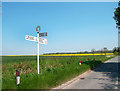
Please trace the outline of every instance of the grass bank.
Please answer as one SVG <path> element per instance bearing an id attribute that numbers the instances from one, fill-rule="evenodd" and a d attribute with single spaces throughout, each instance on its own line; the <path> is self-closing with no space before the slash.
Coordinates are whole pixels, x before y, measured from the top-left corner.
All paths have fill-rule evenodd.
<path id="1" fill-rule="evenodd" d="M 49 89 L 57 86 L 69 80 L 70 80 L 75 77 L 89 69 L 91 69 L 109 59 L 113 57 L 100 56 L 96 56 L 72 57 L 40 57 L 40 73 L 38 76 L 37 71 L 37 67 L 36 56 L 3 56 L 2 59 L 2 88 L 5 89 Z M 20 71 L 20 76 L 21 82 L 19 86 L 16 86 L 16 78 L 15 80 L 16 73 L 16 69 L 19 69 Z M 82 65 L 80 66 L 78 62 L 80 60 L 82 61 Z"/>

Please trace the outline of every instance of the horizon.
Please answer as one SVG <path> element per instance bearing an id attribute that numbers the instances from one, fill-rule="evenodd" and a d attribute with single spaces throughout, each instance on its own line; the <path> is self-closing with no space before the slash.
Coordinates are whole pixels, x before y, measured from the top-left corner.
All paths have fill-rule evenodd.
<path id="1" fill-rule="evenodd" d="M 64 53 L 69 54 L 69 53 L 72 54 L 70 53 L 74 54 L 75 53 L 82 54 L 80 53 L 84 54 L 85 52 L 90 53 L 92 53 L 92 51 L 78 51 L 74 52 L 57 52 L 51 53 L 53 52 L 49 53 L 44 53 L 39 55 L 43 55 L 46 54 L 44 55 L 49 54 L 58 54 L 56 53 L 61 54 L 63 53 L 64 55 Z M 1 56 L 23 56 L 21 55 L 26 56 L 24 55 L 28 56 L 26 55 L 30 56 L 29 55 L 33 56 L 37 56 L 37 53 L 36 55 L 34 54 L 23 54 L 13 55 L 15 54 L 11 55 L 6 54 L 4 55 L 0 55 Z M 105 52 L 104 51 L 103 49 L 100 50 L 96 50 L 94 51 L 95 53 L 99 51 Z M 106 49 L 109 51 L 114 51 L 112 50 Z M 108 51 L 107 53 L 109 53 Z M 115 47 L 114 46 L 114 48 L 115 48 Z"/>

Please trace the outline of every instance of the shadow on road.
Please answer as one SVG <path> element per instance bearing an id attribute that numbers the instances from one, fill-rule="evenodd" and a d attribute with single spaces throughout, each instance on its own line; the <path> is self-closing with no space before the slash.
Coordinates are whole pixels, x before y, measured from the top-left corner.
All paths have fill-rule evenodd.
<path id="1" fill-rule="evenodd" d="M 94 69 L 92 70 L 95 72 L 101 72 L 104 78 L 100 78 L 96 77 L 97 78 L 93 78 L 91 79 L 105 80 L 103 81 L 107 80 L 110 80 L 111 82 L 110 83 L 102 82 L 101 81 L 98 83 L 102 85 L 104 89 L 111 89 L 115 87 L 118 87 L 120 90 L 120 65 L 119 60 L 120 62 L 120 57 L 117 58 L 119 59 L 117 63 L 117 61 L 113 62 L 115 61 L 111 62 L 105 63 Z M 116 83 L 117 79 L 119 83 Z M 115 83 L 117 84 L 114 84 Z"/>

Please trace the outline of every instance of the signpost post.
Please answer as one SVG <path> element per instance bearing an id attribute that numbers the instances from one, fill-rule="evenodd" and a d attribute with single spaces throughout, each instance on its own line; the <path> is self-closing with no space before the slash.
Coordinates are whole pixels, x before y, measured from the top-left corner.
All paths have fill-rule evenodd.
<path id="1" fill-rule="evenodd" d="M 37 69 L 39 75 L 39 38 L 40 26 L 38 26 L 36 27 L 37 35 Z"/>
<path id="2" fill-rule="evenodd" d="M 36 41 L 37 43 L 37 71 L 39 75 L 39 43 L 42 44 L 47 44 L 47 39 L 41 38 L 39 37 L 47 36 L 48 33 L 47 32 L 43 33 L 39 33 L 40 31 L 40 26 L 38 26 L 36 27 L 37 37 L 27 35 L 26 34 L 25 39 L 31 41 Z"/>

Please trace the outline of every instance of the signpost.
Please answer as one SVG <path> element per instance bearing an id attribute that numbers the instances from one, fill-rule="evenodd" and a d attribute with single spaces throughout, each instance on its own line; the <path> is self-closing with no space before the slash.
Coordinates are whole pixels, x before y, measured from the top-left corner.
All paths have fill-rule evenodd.
<path id="1" fill-rule="evenodd" d="M 31 41 L 36 41 L 36 43 L 39 39 L 39 43 L 42 44 L 47 44 L 47 39 L 42 38 L 38 37 L 39 38 L 32 36 L 27 35 L 26 34 L 25 39 Z"/>
<path id="2" fill-rule="evenodd" d="M 38 26 L 36 27 L 37 37 L 27 35 L 26 34 L 25 39 L 31 41 L 36 41 L 37 43 L 37 71 L 39 75 L 39 43 L 42 44 L 47 44 L 47 39 L 41 38 L 39 37 L 43 37 L 48 35 L 48 33 L 47 32 L 43 33 L 39 33 L 40 31 L 40 26 Z"/>
<path id="3" fill-rule="evenodd" d="M 25 38 L 26 40 L 33 41 L 37 41 L 37 37 L 26 35 Z"/>
<path id="4" fill-rule="evenodd" d="M 41 38 L 39 38 L 39 43 L 42 44 L 47 44 L 47 39 Z"/>
<path id="5" fill-rule="evenodd" d="M 42 37 L 43 36 L 47 36 L 49 34 L 46 32 L 42 33 L 40 33 L 39 36 Z"/>

